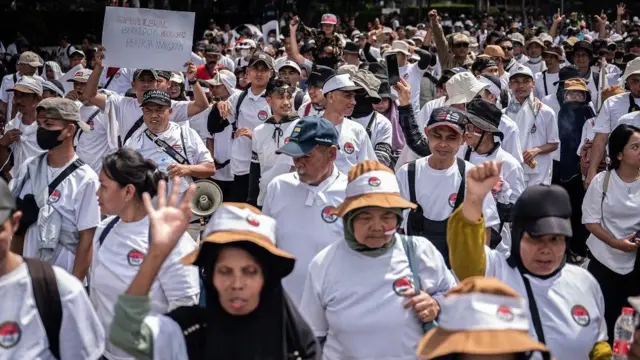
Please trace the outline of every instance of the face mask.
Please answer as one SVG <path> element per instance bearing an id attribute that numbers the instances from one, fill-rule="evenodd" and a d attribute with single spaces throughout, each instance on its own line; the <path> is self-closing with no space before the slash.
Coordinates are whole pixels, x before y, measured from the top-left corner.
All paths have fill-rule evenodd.
<path id="1" fill-rule="evenodd" d="M 49 150 L 54 148 L 60 145 L 63 141 L 58 139 L 62 132 L 62 130 L 50 130 L 40 127 L 39 127 L 37 131 L 37 142 L 38 146 L 44 150 Z"/>
<path id="2" fill-rule="evenodd" d="M 275 41 L 275 38 L 274 37 L 270 37 L 269 39 L 268 37 L 268 43 L 271 43 Z"/>
<path id="3" fill-rule="evenodd" d="M 542 57 L 540 56 L 536 57 L 529 57 L 530 62 L 535 63 L 536 63 L 542 60 Z"/>

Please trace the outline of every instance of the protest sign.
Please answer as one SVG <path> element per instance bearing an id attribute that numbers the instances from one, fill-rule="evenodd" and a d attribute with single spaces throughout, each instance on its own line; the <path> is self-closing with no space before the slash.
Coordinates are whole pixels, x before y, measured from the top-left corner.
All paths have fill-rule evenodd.
<path id="1" fill-rule="evenodd" d="M 266 44 L 270 43 L 268 38 L 269 32 L 275 30 L 276 34 L 276 39 L 280 38 L 279 37 L 279 28 L 278 21 L 276 20 L 272 20 L 262 25 L 262 31 L 265 43 Z"/>
<path id="2" fill-rule="evenodd" d="M 105 66 L 128 68 L 149 68 L 178 71 L 184 70 L 184 64 L 191 59 L 195 13 L 135 8 L 106 7 L 102 38 L 105 49 Z"/>

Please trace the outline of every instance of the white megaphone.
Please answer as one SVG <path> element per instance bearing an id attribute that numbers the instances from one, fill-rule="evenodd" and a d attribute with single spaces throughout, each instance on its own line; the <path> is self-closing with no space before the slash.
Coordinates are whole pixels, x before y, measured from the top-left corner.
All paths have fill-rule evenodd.
<path id="1" fill-rule="evenodd" d="M 191 205 L 190 205 L 192 213 L 197 216 L 202 218 L 212 214 L 220 205 L 222 203 L 223 199 L 222 191 L 216 183 L 208 179 L 203 179 L 195 181 L 196 187 L 195 194 L 191 200 Z"/>

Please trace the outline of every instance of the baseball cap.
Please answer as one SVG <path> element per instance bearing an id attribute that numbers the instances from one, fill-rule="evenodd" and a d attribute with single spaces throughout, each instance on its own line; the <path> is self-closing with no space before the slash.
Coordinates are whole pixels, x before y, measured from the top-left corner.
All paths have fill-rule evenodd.
<path id="1" fill-rule="evenodd" d="M 266 53 L 257 51 L 259 52 L 254 53 L 251 57 L 248 64 L 248 67 L 252 67 L 258 64 L 259 63 L 264 63 L 267 67 L 269 69 L 273 69 L 274 67 L 274 62 L 271 56 Z"/>
<path id="2" fill-rule="evenodd" d="M 336 15 L 327 13 L 328 14 L 324 14 L 321 19 L 321 24 L 327 24 L 336 25 L 337 23 L 337 19 Z"/>
<path id="3" fill-rule="evenodd" d="M 144 93 L 142 102 L 141 107 L 148 103 L 154 103 L 162 106 L 171 107 L 171 99 L 169 95 L 166 91 L 158 90 L 149 90 Z"/>
<path id="4" fill-rule="evenodd" d="M 572 228 L 570 219 L 572 212 L 570 199 L 567 191 L 557 185 L 535 185 L 527 188 L 516 202 L 513 209 L 514 216 L 513 221 L 514 226 L 522 226 L 527 233 L 534 237 L 549 235 L 563 235 L 568 237 L 572 237 Z"/>
<path id="5" fill-rule="evenodd" d="M 327 79 L 322 88 L 323 95 L 330 92 L 339 90 L 342 91 L 354 91 L 359 90 L 362 88 L 356 85 L 348 74 L 344 74 L 340 75 L 335 75 Z"/>
<path id="6" fill-rule="evenodd" d="M 68 55 L 70 56 L 68 57 L 79 56 L 83 58 L 87 58 L 86 57 L 85 53 L 82 50 L 76 49 Z"/>
<path id="7" fill-rule="evenodd" d="M 37 114 L 44 112 L 46 116 L 50 117 L 54 119 L 59 119 L 69 121 L 76 122 L 79 127 L 82 131 L 89 132 L 91 131 L 91 126 L 82 120 L 80 115 L 79 106 L 73 101 L 69 99 L 56 97 L 54 98 L 48 98 L 41 101 L 36 108 Z"/>
<path id="8" fill-rule="evenodd" d="M 86 83 L 88 80 L 92 72 L 92 70 L 88 69 L 81 69 L 74 74 L 73 78 L 66 80 L 69 82 L 75 82 Z"/>
<path id="9" fill-rule="evenodd" d="M 31 76 L 22 76 L 18 81 L 12 88 L 6 91 L 12 92 L 10 91 L 16 91 L 24 93 L 32 93 L 37 95 L 42 96 L 43 90 L 41 81 Z"/>
<path id="10" fill-rule="evenodd" d="M 445 86 L 449 97 L 445 103 L 445 105 L 461 104 L 468 103 L 474 98 L 483 90 L 488 88 L 489 86 L 479 81 L 469 72 L 463 72 L 453 76 L 446 82 Z"/>
<path id="11" fill-rule="evenodd" d="M 180 84 L 184 83 L 184 78 L 182 74 L 177 72 L 172 72 L 169 81 L 170 81 L 174 83 Z"/>
<path id="12" fill-rule="evenodd" d="M 4 223 L 17 208 L 14 196 L 10 190 L 8 185 L 4 179 L 0 179 L 0 223 Z"/>
<path id="13" fill-rule="evenodd" d="M 213 79 L 207 80 L 205 82 L 211 86 L 220 86 L 220 85 L 224 86 L 231 95 L 237 84 L 237 79 L 234 73 L 229 70 L 225 69 L 219 69 Z"/>
<path id="14" fill-rule="evenodd" d="M 481 71 L 490 67 L 497 67 L 497 66 L 496 62 L 489 57 L 485 56 L 478 56 L 474 62 L 471 67 L 472 72 L 481 72 Z"/>
<path id="15" fill-rule="evenodd" d="M 465 113 L 457 109 L 447 106 L 437 108 L 432 112 L 425 128 L 425 133 L 437 127 L 444 126 L 450 127 L 462 135 L 465 131 L 465 127 L 469 119 Z"/>
<path id="16" fill-rule="evenodd" d="M 531 70 L 529 67 L 519 64 L 518 63 L 511 71 L 509 75 L 509 80 L 517 76 L 527 76 L 533 79 L 533 75 Z"/>
<path id="17" fill-rule="evenodd" d="M 35 53 L 30 51 L 26 51 L 21 54 L 17 62 L 17 66 L 22 64 L 27 65 L 33 67 L 39 67 L 43 65 L 41 64 L 39 56 Z"/>
<path id="18" fill-rule="evenodd" d="M 296 62 L 289 60 L 285 60 L 283 61 L 278 61 L 275 68 L 276 71 L 280 71 L 281 68 L 288 67 L 292 68 L 295 70 L 299 73 L 301 73 L 301 71 L 300 67 Z"/>
<path id="19" fill-rule="evenodd" d="M 523 35 L 519 33 L 515 32 L 517 33 L 512 33 L 509 37 L 509 38 L 512 43 L 516 43 L 516 42 L 522 45 L 524 45 L 525 41 L 525 39 Z"/>
<path id="20" fill-rule="evenodd" d="M 136 69 L 134 72 L 134 80 L 138 80 L 143 74 L 147 73 L 151 75 L 156 80 L 160 79 L 159 78 L 158 72 L 154 69 Z"/>
<path id="21" fill-rule="evenodd" d="M 318 145 L 332 145 L 339 146 L 338 143 L 339 134 L 333 124 L 328 120 L 318 116 L 307 116 L 295 124 L 294 128 L 288 142 L 283 146 L 276 150 L 276 154 L 285 154 L 295 158 L 304 156 Z"/>

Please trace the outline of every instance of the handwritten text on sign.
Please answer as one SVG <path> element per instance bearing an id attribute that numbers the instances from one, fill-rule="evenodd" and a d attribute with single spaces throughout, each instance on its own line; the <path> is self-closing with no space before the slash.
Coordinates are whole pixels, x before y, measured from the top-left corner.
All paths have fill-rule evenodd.
<path id="1" fill-rule="evenodd" d="M 195 14 L 190 12 L 183 12 L 130 8 L 106 7 L 103 31 L 103 44 L 106 50 L 105 62 L 107 66 L 129 68 L 152 68 L 160 70 L 183 70 L 186 62 L 190 60 L 192 45 Z"/>

